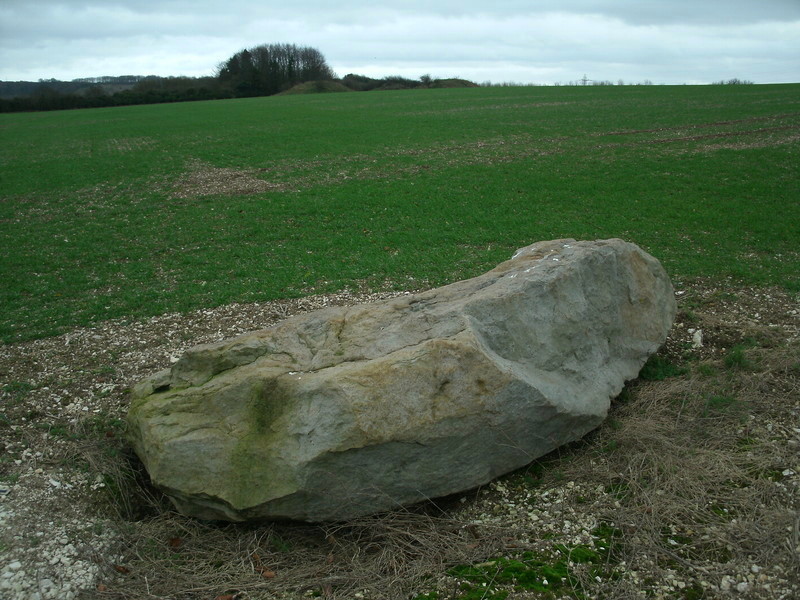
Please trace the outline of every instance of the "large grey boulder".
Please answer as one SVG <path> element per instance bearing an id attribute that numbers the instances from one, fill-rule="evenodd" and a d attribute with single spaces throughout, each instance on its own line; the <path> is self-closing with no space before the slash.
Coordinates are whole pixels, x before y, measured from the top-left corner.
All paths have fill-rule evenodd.
<path id="1" fill-rule="evenodd" d="M 291 318 L 269 329 L 189 350 L 170 368 L 137 385 L 128 417 L 130 439 L 155 484 L 164 490 L 181 512 L 201 518 L 237 521 L 261 518 L 286 518 L 310 521 L 342 520 L 474 488 L 583 436 L 602 422 L 613 399 L 664 341 L 677 309 L 671 284 L 659 262 L 634 245 L 617 239 L 593 242 L 544 241 L 519 250 L 514 257 L 481 276 L 416 295 L 408 295 L 373 304 L 325 309 Z"/>

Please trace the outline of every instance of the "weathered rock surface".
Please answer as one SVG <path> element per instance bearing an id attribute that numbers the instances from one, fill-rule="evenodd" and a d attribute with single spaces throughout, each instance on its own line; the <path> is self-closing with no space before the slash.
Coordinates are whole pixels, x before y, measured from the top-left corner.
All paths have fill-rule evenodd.
<path id="1" fill-rule="evenodd" d="M 171 368 L 137 385 L 128 418 L 131 441 L 155 484 L 165 490 L 182 513 L 202 518 L 238 521 L 261 518 L 286 518 L 312 521 L 341 520 L 474 488 L 586 434 L 603 422 L 611 400 L 667 337 L 676 309 L 672 285 L 658 261 L 634 245 L 618 240 L 587 242 L 560 240 L 529 245 L 488 273 L 438 289 L 368 305 L 325 309 L 292 318 L 268 329 L 190 350 Z"/>

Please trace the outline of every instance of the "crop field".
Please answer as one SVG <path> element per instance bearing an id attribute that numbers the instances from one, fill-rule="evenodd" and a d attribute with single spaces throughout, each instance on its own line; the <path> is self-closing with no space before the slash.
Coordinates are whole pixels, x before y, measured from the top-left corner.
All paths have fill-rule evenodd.
<path id="1" fill-rule="evenodd" d="M 487 88 L 305 95 L 0 116 L 0 596 L 113 600 L 269 600 L 317 597 L 368 600 L 638 599 L 643 598 L 772 600 L 800 595 L 800 84 L 775 86 Z M 232 337 L 323 306 L 362 302 L 478 275 L 534 241 L 566 237 L 588 239 L 619 237 L 637 243 L 664 263 L 677 289 L 678 315 L 664 345 L 615 399 L 605 423 L 587 436 L 475 490 L 343 523 L 216 523 L 183 517 L 151 483 L 125 437 L 131 387 L 195 345 Z"/>
<path id="2" fill-rule="evenodd" d="M 11 342 L 48 336 L 111 318 L 136 318 L 219 305 L 289 298 L 340 290 L 419 289 L 473 276 L 510 257 L 515 249 L 541 239 L 620 237 L 638 244 L 662 260 L 676 284 L 698 278 L 800 289 L 800 85 L 747 86 L 517 87 L 310 95 L 23 114 L 0 114 L 0 340 Z"/>

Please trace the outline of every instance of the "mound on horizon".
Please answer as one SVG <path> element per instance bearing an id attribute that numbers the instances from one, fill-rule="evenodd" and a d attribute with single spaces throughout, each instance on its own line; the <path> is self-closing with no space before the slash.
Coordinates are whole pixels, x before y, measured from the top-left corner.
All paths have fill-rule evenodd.
<path id="1" fill-rule="evenodd" d="M 322 81 L 310 81 L 298 84 L 276 95 L 312 94 L 317 93 L 344 92 L 351 92 L 353 90 L 339 82 L 335 81 L 324 80 Z"/>
<path id="2" fill-rule="evenodd" d="M 458 88 L 479 87 L 479 85 L 471 81 L 457 78 L 440 79 L 434 80 L 427 86 L 413 80 L 405 80 L 401 78 L 388 78 L 376 87 L 365 86 L 360 89 L 349 86 L 339 81 L 325 80 L 302 82 L 276 95 L 312 94 L 317 93 L 362 91 L 374 90 L 383 91 L 390 90 L 436 88 Z M 373 83 L 380 83 L 378 80 L 369 80 Z"/>
<path id="3" fill-rule="evenodd" d="M 467 80 L 455 78 L 433 80 L 428 85 L 414 80 L 404 80 L 400 78 L 389 78 L 380 86 L 373 88 L 378 91 L 410 89 L 425 89 L 448 88 L 456 88 L 479 87 L 476 83 Z"/>
<path id="4" fill-rule="evenodd" d="M 439 79 L 434 81 L 430 86 L 432 88 L 459 88 L 466 87 L 470 88 L 475 87 L 480 87 L 479 85 L 471 81 L 457 78 L 450 78 L 448 79 Z"/>

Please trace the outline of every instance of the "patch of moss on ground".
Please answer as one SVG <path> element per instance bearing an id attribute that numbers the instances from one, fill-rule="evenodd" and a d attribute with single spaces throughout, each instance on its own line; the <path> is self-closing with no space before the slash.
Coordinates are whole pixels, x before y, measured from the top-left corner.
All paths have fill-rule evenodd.
<path id="1" fill-rule="evenodd" d="M 584 592 L 572 569 L 577 564 L 592 565 L 591 572 L 592 577 L 609 578 L 616 577 L 611 559 L 612 550 L 621 532 L 613 526 L 603 523 L 591 533 L 596 539 L 594 547 L 582 544 L 571 546 L 555 544 L 553 553 L 538 553 L 527 551 L 515 557 L 501 557 L 473 565 L 460 565 L 450 569 L 447 574 L 461 580 L 459 600 L 485 599 L 504 600 L 511 592 L 534 591 L 542 593 L 544 598 L 554 598 L 566 593 L 576 598 L 585 598 Z M 432 599 L 436 597 L 429 594 L 418 598 Z"/>
<path id="2" fill-rule="evenodd" d="M 683 375 L 687 373 L 688 369 L 682 366 L 671 363 L 668 359 L 657 354 L 650 357 L 641 370 L 639 374 L 640 379 L 651 381 L 661 381 L 668 378 Z"/>

